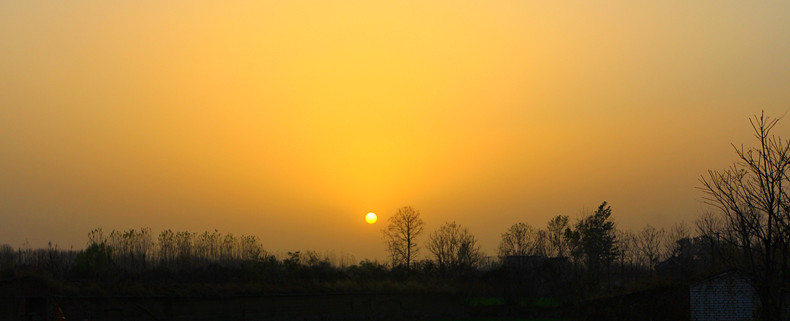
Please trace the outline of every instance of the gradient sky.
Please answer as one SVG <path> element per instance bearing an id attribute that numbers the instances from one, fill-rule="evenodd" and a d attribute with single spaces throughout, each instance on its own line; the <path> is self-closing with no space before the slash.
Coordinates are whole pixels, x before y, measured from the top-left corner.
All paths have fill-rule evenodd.
<path id="1" fill-rule="evenodd" d="M 722 169 L 735 160 L 730 143 L 752 143 L 748 117 L 763 110 L 776 117 L 790 110 L 790 4 L 786 1 L 30 1 L 0 0 L 0 243 L 38 247 L 51 240 L 63 247 L 83 248 L 88 230 L 151 227 L 155 233 L 167 228 L 199 232 L 205 230 L 257 235 L 269 251 L 309 249 L 349 254 L 361 258 L 385 258 L 379 230 L 399 206 L 411 205 L 422 211 L 428 233 L 448 219 L 470 228 L 488 253 L 493 255 L 501 233 L 519 220 L 541 227 L 555 214 L 577 215 L 609 200 L 619 227 L 630 228 L 692 220 L 704 210 L 697 178 L 709 169 Z M 362 216 L 372 210 L 381 216 L 378 224 L 368 227 Z M 776 132 L 788 138 L 790 119 L 784 119 Z"/>

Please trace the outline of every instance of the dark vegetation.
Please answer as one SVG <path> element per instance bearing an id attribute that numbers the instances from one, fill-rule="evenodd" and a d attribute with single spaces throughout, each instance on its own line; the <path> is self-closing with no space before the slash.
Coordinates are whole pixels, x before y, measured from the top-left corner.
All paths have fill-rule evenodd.
<path id="1" fill-rule="evenodd" d="M 440 295 L 453 297 L 467 305 L 469 315 L 503 317 L 525 315 L 552 318 L 568 317 L 572 312 L 570 306 L 584 307 L 583 302 L 659 287 L 668 288 L 731 266 L 718 254 L 728 249 L 728 245 L 702 236 L 690 236 L 689 228 L 681 224 L 669 231 L 648 227 L 636 233 L 618 230 L 613 223 L 611 207 L 604 203 L 571 226 L 567 217 L 559 216 L 552 219 L 545 229 L 536 229 L 525 223 L 518 223 L 503 234 L 498 257 L 482 257 L 475 237 L 466 229 L 453 222 L 445 224 L 429 235 L 426 247 L 433 258 L 412 261 L 409 265 L 400 257 L 387 264 L 365 260 L 351 265 L 345 265 L 311 251 L 294 251 L 278 257 L 266 251 L 254 236 L 224 234 L 217 231 L 200 233 L 163 231 L 157 237 L 146 228 L 104 233 L 100 228 L 89 232 L 87 248 L 79 251 L 62 250 L 53 245 L 46 249 L 12 248 L 5 244 L 0 251 L 2 278 L 8 287 L 12 280 L 32 280 L 36 287 L 12 288 L 3 291 L 34 291 L 15 295 L 41 295 L 38 291 L 61 296 L 221 297 L 268 295 L 319 294 L 370 294 Z"/>
<path id="2" fill-rule="evenodd" d="M 647 301 L 666 302 L 656 313 L 664 313 L 667 319 L 687 318 L 688 283 L 725 270 L 737 269 L 751 276 L 763 303 L 762 320 L 781 320 L 790 284 L 790 177 L 790 144 L 770 134 L 776 120 L 760 116 L 751 120 L 760 146 L 753 148 L 735 147 L 740 161 L 725 171 L 711 171 L 700 180 L 708 201 L 717 211 L 699 216 L 692 226 L 682 222 L 667 229 L 647 225 L 636 231 L 618 228 L 612 208 L 605 202 L 574 220 L 558 214 L 541 229 L 520 221 L 503 232 L 496 258 L 483 255 L 472 232 L 454 222 L 447 222 L 422 239 L 423 222 L 418 211 L 410 207 L 399 209 L 382 232 L 391 261 L 384 263 L 365 260 L 347 266 L 311 251 L 297 251 L 278 256 L 269 253 L 255 236 L 224 234 L 217 231 L 197 233 L 166 230 L 154 236 L 148 228 L 106 232 L 101 229 L 90 231 L 85 250 L 64 250 L 51 245 L 46 249 L 14 248 L 4 244 L 0 249 L 0 276 L 6 286 L 15 280 L 34 279 L 48 291 L 61 295 L 100 295 L 227 296 L 308 293 L 330 293 L 443 294 L 463 300 L 472 313 L 484 316 L 498 313 L 563 318 L 576 312 L 574 319 L 596 318 L 617 319 L 612 311 L 595 306 L 621 307 L 636 316 L 649 310 Z M 421 249 L 429 252 L 417 257 Z"/>

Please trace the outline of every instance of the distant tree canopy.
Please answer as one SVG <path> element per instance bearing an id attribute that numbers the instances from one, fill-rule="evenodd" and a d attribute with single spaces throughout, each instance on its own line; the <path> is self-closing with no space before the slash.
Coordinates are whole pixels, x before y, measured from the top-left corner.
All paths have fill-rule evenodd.
<path id="1" fill-rule="evenodd" d="M 642 255 L 647 259 L 647 265 L 652 269 L 659 261 L 661 257 L 662 245 L 664 241 L 665 232 L 664 229 L 658 229 L 650 225 L 646 225 L 635 237 L 635 242 Z"/>
<path id="2" fill-rule="evenodd" d="M 569 226 L 569 217 L 564 215 L 557 215 L 548 222 L 546 234 L 548 239 L 549 246 L 549 250 L 547 251 L 547 255 L 553 257 L 563 257 L 567 255 L 570 249 L 569 239 L 565 237 L 565 231 Z"/>
<path id="3" fill-rule="evenodd" d="M 113 259 L 113 252 L 111 247 L 105 243 L 95 243 L 90 245 L 85 250 L 81 252 L 75 257 L 73 265 L 73 270 L 80 275 L 84 277 L 86 276 L 105 277 L 115 271 L 115 265 Z"/>
<path id="4" fill-rule="evenodd" d="M 511 226 L 502 236 L 499 247 L 499 256 L 502 258 L 509 256 L 521 256 L 536 255 L 539 251 L 539 235 L 533 227 L 527 223 L 520 222 Z"/>
<path id="5" fill-rule="evenodd" d="M 605 202 L 600 208 L 570 225 L 567 216 L 558 216 L 551 219 L 544 230 L 538 230 L 525 223 L 516 223 L 503 233 L 502 254 L 527 255 L 526 259 L 495 262 L 485 260 L 477 239 L 468 229 L 454 222 L 448 222 L 431 232 L 425 244 L 431 255 L 430 259 L 418 261 L 411 259 L 409 272 L 376 262 L 365 261 L 350 265 L 313 251 L 290 251 L 278 257 L 267 253 L 256 237 L 220 233 L 216 230 L 197 233 L 182 231 L 165 230 L 154 236 L 147 228 L 111 232 L 106 236 L 100 228 L 90 232 L 87 249 L 79 251 L 64 251 L 51 246 L 47 249 L 14 249 L 9 246 L 0 246 L 0 275 L 11 277 L 29 269 L 44 271 L 58 278 L 83 282 L 151 282 L 199 283 L 249 285 L 252 291 L 287 291 L 328 286 L 323 290 L 335 291 L 342 289 L 361 291 L 381 289 L 380 282 L 400 287 L 406 279 L 422 291 L 438 284 L 454 284 L 461 290 L 469 282 L 479 282 L 480 288 L 491 289 L 491 285 L 511 295 L 551 295 L 585 297 L 591 294 L 602 294 L 612 287 L 596 287 L 601 282 L 626 284 L 650 278 L 654 272 L 652 263 L 670 257 L 687 271 L 677 280 L 687 280 L 688 275 L 711 270 L 723 262 L 719 253 L 727 249 L 722 242 L 699 236 L 673 238 L 687 233 L 666 233 L 647 249 L 637 241 L 637 237 L 655 228 L 648 227 L 637 233 L 621 230 L 612 235 L 611 210 Z M 401 256 L 400 266 L 405 266 L 405 257 Z M 607 264 L 620 264 L 609 270 Z M 607 248 L 615 250 L 607 256 Z"/>
<path id="6" fill-rule="evenodd" d="M 434 256 L 440 269 L 459 271 L 470 270 L 476 266 L 482 258 L 482 255 L 476 238 L 469 232 L 467 228 L 461 226 L 454 222 L 447 222 L 431 234 L 427 247 Z"/>

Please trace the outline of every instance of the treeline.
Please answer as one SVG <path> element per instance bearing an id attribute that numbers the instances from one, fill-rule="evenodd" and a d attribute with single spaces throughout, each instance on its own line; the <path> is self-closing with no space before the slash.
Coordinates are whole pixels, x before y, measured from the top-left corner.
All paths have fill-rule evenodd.
<path id="1" fill-rule="evenodd" d="M 675 268 L 682 266 L 686 271 L 686 278 L 728 268 L 724 261 L 717 259 L 722 251 L 726 251 L 726 244 L 701 232 L 706 229 L 704 220 L 696 221 L 693 227 L 684 222 L 676 224 L 667 229 L 654 227 L 648 224 L 636 231 L 618 228 L 611 216 L 611 208 L 605 201 L 593 212 L 572 223 L 569 216 L 559 215 L 551 219 L 544 228 L 538 229 L 525 222 L 520 222 L 511 226 L 502 236 L 498 250 L 498 259 L 507 261 L 508 257 L 524 257 L 565 259 L 582 269 L 593 270 L 597 272 L 605 271 L 622 278 L 629 276 L 633 278 L 653 275 L 657 269 Z"/>
<path id="2" fill-rule="evenodd" d="M 452 221 L 439 228 L 431 235 L 427 247 L 432 255 L 413 264 L 434 265 L 438 268 L 460 267 L 476 271 L 493 269 L 508 262 L 508 257 L 563 258 L 576 264 L 591 268 L 607 267 L 622 271 L 632 271 L 650 274 L 660 263 L 673 259 L 683 262 L 693 261 L 711 268 L 720 267 L 716 260 L 729 248 L 723 240 L 710 237 L 714 228 L 711 215 L 703 216 L 694 229 L 682 222 L 667 230 L 648 225 L 636 232 L 616 228 L 611 216 L 611 207 L 605 202 L 595 211 L 572 225 L 568 216 L 559 215 L 551 219 L 545 228 L 538 229 L 524 222 L 514 224 L 502 234 L 497 256 L 493 259 L 481 252 L 474 235 L 467 229 Z M 113 230 L 108 234 L 99 228 L 89 232 L 85 250 L 61 249 L 51 243 L 46 249 L 14 248 L 7 244 L 0 245 L 0 261 L 4 270 L 17 266 L 49 270 L 56 275 L 61 275 L 74 268 L 96 273 L 111 268 L 116 272 L 137 273 L 155 268 L 176 271 L 202 268 L 212 265 L 237 267 L 250 262 L 279 261 L 284 264 L 327 265 L 340 269 L 351 264 L 325 254 L 321 255 L 314 251 L 288 252 L 284 255 L 276 255 L 266 250 L 256 236 L 224 234 L 216 230 L 201 233 L 166 230 L 155 236 L 149 228 Z M 405 268 L 405 262 L 393 255 L 393 260 L 386 265 L 389 269 Z M 412 241 L 412 257 L 416 256 L 421 248 L 416 237 Z"/>
<path id="3" fill-rule="evenodd" d="M 111 261 L 115 266 L 122 267 L 125 272 L 139 272 L 150 268 L 157 267 L 172 270 L 201 267 L 211 264 L 219 264 L 223 266 L 235 266 L 247 261 L 255 261 L 266 257 L 266 253 L 263 249 L 257 237 L 248 235 L 235 236 L 229 233 L 224 235 L 216 230 L 212 232 L 194 233 L 186 231 L 175 232 L 171 230 L 162 231 L 155 239 L 149 228 L 142 228 L 123 231 L 112 231 L 109 235 L 105 235 L 102 229 L 95 229 L 88 234 L 88 245 L 85 252 L 90 253 L 87 258 L 93 259 L 103 257 Z M 79 259 L 76 264 L 83 264 Z"/>
<path id="4" fill-rule="evenodd" d="M 199 233 L 167 230 L 155 235 L 147 228 L 105 232 L 101 229 L 90 230 L 86 248 L 82 250 L 64 250 L 50 244 L 47 249 L 13 248 L 7 244 L 0 246 L 0 275 L 6 278 L 32 271 L 44 272 L 56 279 L 80 282 L 137 282 L 143 284 L 163 282 L 210 283 L 242 283 L 267 291 L 279 291 L 297 288 L 312 291 L 336 290 L 344 291 L 404 289 L 424 291 L 441 285 L 456 291 L 470 291 L 476 295 L 489 294 L 516 299 L 526 297 L 551 297 L 572 300 L 644 288 L 661 284 L 680 284 L 724 270 L 741 267 L 744 262 L 743 251 L 723 237 L 734 233 L 718 215 L 706 214 L 696 220 L 693 227 L 681 222 L 668 229 L 647 226 L 635 232 L 617 227 L 609 203 L 604 202 L 594 210 L 572 221 L 568 215 L 555 216 L 541 229 L 524 222 L 515 223 L 502 233 L 497 255 L 487 257 L 480 249 L 477 239 L 470 230 L 454 222 L 446 222 L 426 236 L 422 235 L 424 224 L 417 209 L 406 207 L 399 209 L 384 230 L 385 242 L 391 261 L 385 264 L 365 260 L 354 264 L 311 251 L 295 251 L 278 256 L 266 250 L 256 236 L 224 234 L 216 230 Z"/>
<path id="5" fill-rule="evenodd" d="M 56 278 L 75 280 L 110 280 L 143 278 L 150 279 L 171 277 L 175 280 L 204 281 L 220 281 L 254 279 L 258 280 L 271 279 L 274 283 L 279 278 L 296 279 L 301 278 L 300 273 L 313 274 L 318 270 L 327 275 L 347 268 L 354 259 L 348 256 L 337 256 L 331 253 L 320 254 L 314 251 L 297 251 L 282 253 L 274 253 L 266 251 L 256 236 L 246 235 L 223 234 L 216 230 L 201 233 L 166 230 L 156 235 L 148 228 L 121 230 L 113 230 L 108 234 L 100 228 L 89 231 L 87 246 L 82 250 L 63 250 L 51 245 L 47 249 L 13 248 L 7 244 L 0 245 L 0 275 L 8 277 L 19 271 L 44 271 Z M 264 271 L 268 273 L 252 277 L 255 273 Z M 361 264 L 374 264 L 364 260 Z"/>
<path id="6" fill-rule="evenodd" d="M 216 230 L 199 233 L 167 230 L 155 235 L 147 228 L 105 232 L 101 229 L 90 230 L 86 248 L 80 251 L 60 249 L 51 245 L 46 249 L 13 248 L 7 245 L 0 247 L 1 276 L 10 277 L 32 271 L 45 272 L 56 279 L 79 282 L 133 282 L 153 284 L 159 282 L 214 283 L 242 283 L 268 291 L 280 291 L 297 288 L 313 291 L 337 290 L 342 291 L 410 289 L 424 291 L 441 285 L 448 289 L 516 298 L 548 296 L 570 300 L 647 286 L 668 278 L 679 282 L 729 267 L 728 261 L 718 258 L 729 249 L 725 244 L 695 233 L 686 224 L 679 224 L 668 230 L 648 226 L 637 232 L 618 229 L 613 221 L 611 207 L 605 202 L 596 209 L 572 223 L 568 216 L 559 215 L 550 220 L 545 228 L 537 229 L 524 222 L 514 224 L 502 234 L 497 256 L 492 257 L 482 254 L 473 233 L 453 221 L 444 224 L 428 235 L 424 245 L 412 225 L 409 251 L 396 250 L 400 244 L 387 239 L 392 261 L 386 264 L 364 260 L 353 264 L 311 251 L 297 251 L 276 255 L 266 250 L 256 236 L 224 234 Z M 422 227 L 419 211 L 405 206 L 392 218 L 407 214 Z M 699 221 L 696 230 L 710 227 L 706 217 Z M 416 256 L 422 250 L 428 250 L 426 255 Z M 407 267 L 404 255 L 411 256 Z"/>
<path id="7" fill-rule="evenodd" d="M 497 255 L 492 257 L 481 252 L 477 239 L 470 230 L 454 222 L 447 222 L 425 237 L 422 232 L 424 224 L 419 211 L 411 207 L 403 207 L 391 216 L 383 232 L 386 248 L 390 256 L 389 266 L 394 270 L 405 270 L 418 275 L 425 272 L 425 267 L 431 267 L 442 272 L 444 276 L 465 276 L 474 275 L 514 295 L 557 296 L 568 298 L 581 298 L 637 289 L 658 285 L 683 284 L 736 266 L 727 254 L 733 251 L 732 246 L 711 234 L 710 216 L 701 216 L 692 227 L 685 223 L 679 223 L 667 229 L 647 225 L 636 231 L 618 228 L 612 215 L 612 208 L 606 201 L 594 210 L 582 215 L 575 222 L 565 215 L 554 216 L 543 228 L 536 228 L 525 222 L 515 223 L 502 233 Z M 425 250 L 429 253 L 423 256 L 417 255 Z"/>
<path id="8" fill-rule="evenodd" d="M 419 269 L 409 273 L 404 270 L 374 261 L 364 260 L 352 263 L 353 258 L 312 251 L 290 251 L 283 254 L 266 251 L 257 237 L 246 235 L 237 236 L 216 231 L 198 233 L 166 230 L 156 235 L 146 228 L 106 232 L 101 229 L 90 230 L 86 248 L 82 250 L 64 250 L 52 245 L 48 249 L 13 248 L 6 244 L 0 246 L 0 280 L 11 280 L 32 276 L 46 279 L 47 284 L 60 284 L 58 288 L 70 294 L 140 294 L 153 295 L 170 294 L 171 288 L 183 288 L 176 295 L 187 295 L 221 293 L 229 295 L 278 293 L 353 292 L 457 292 L 460 285 L 443 283 L 444 278 L 438 266 L 427 260 L 420 261 Z"/>
<path id="9" fill-rule="evenodd" d="M 448 285 L 481 295 L 487 293 L 515 298 L 530 296 L 547 296 L 576 300 L 670 282 L 678 285 L 722 271 L 736 269 L 751 278 L 761 302 L 761 318 L 765 320 L 787 320 L 790 285 L 790 142 L 770 133 L 778 121 L 761 115 L 750 120 L 759 143 L 755 148 L 735 147 L 739 160 L 729 169 L 709 172 L 700 178 L 701 190 L 706 193 L 705 201 L 717 211 L 700 215 L 691 226 L 681 222 L 667 229 L 646 226 L 636 231 L 621 229 L 615 224 L 611 207 L 606 202 L 572 222 L 568 216 L 559 215 L 551 219 L 544 228 L 536 228 L 525 222 L 517 222 L 502 233 L 497 255 L 485 256 L 471 230 L 452 221 L 442 224 L 426 236 L 420 212 L 412 207 L 403 207 L 391 216 L 382 232 L 389 259 L 388 264 L 366 261 L 351 265 L 339 264 L 313 252 L 291 252 L 279 257 L 267 252 L 255 236 L 224 234 L 217 231 L 200 233 L 164 231 L 155 237 L 149 229 L 103 232 L 100 228 L 89 232 L 87 248 L 81 251 L 63 250 L 51 245 L 46 249 L 14 249 L 6 244 L 0 247 L 0 275 L 8 279 L 26 271 L 43 271 L 63 280 L 129 280 L 152 283 L 161 281 L 206 282 L 238 282 L 264 288 L 273 284 L 281 288 L 296 284 L 311 284 L 313 289 L 332 288 L 345 283 L 348 290 L 359 290 L 377 282 L 390 282 L 389 290 L 409 283 L 411 288 L 436 289 Z"/>
<path id="10" fill-rule="evenodd" d="M 757 142 L 755 147 L 733 146 L 738 159 L 729 169 L 713 170 L 700 177 L 701 189 L 706 195 L 704 199 L 716 212 L 707 213 L 698 218 L 693 231 L 682 223 L 667 230 L 647 226 L 636 232 L 618 230 L 611 216 L 612 210 L 605 201 L 594 211 L 571 224 L 567 216 L 557 216 L 550 221 L 545 229 L 536 229 L 526 223 L 516 223 L 503 233 L 499 248 L 499 258 L 505 268 L 518 267 L 518 273 L 509 275 L 509 280 L 528 278 L 530 283 L 518 283 L 518 288 L 568 287 L 577 291 L 577 298 L 609 292 L 627 282 L 650 280 L 660 273 L 662 279 L 680 282 L 734 268 L 749 278 L 761 301 L 760 317 L 765 320 L 785 320 L 790 318 L 790 209 L 790 140 L 784 140 L 772 133 L 779 120 L 762 115 L 749 119 Z M 453 222 L 449 222 L 430 234 L 426 247 L 440 267 L 450 266 L 457 270 L 469 270 L 480 264 L 481 255 L 473 235 Z M 409 270 L 418 246 L 423 224 L 418 211 L 406 206 L 393 215 L 383 233 L 393 266 L 403 266 Z M 569 280 L 558 284 L 557 280 Z"/>
<path id="11" fill-rule="evenodd" d="M 409 289 L 423 291 L 443 286 L 447 290 L 504 296 L 515 299 L 526 297 L 551 297 L 572 300 L 644 288 L 658 284 L 679 284 L 737 266 L 731 259 L 737 249 L 717 236 L 726 231 L 711 215 L 702 216 L 693 227 L 680 223 L 666 230 L 648 225 L 636 232 L 618 228 L 609 203 L 603 202 L 600 206 L 572 221 L 569 216 L 559 215 L 553 218 L 541 229 L 524 222 L 515 223 L 502 233 L 497 255 L 488 257 L 481 250 L 477 239 L 471 231 L 455 222 L 447 222 L 423 236 L 424 223 L 419 211 L 411 207 L 403 207 L 394 214 L 383 231 L 385 242 L 391 261 L 386 263 L 334 258 L 311 251 L 295 251 L 277 255 L 267 251 L 257 237 L 212 231 L 196 232 L 166 230 L 154 235 L 149 228 L 105 231 L 99 228 L 87 233 L 87 247 L 82 250 L 64 250 L 52 245 L 45 249 L 13 248 L 7 245 L 0 246 L 0 275 L 10 277 L 32 271 L 45 272 L 56 279 L 79 282 L 129 282 L 147 284 L 166 282 L 226 284 L 241 283 L 266 291 L 285 291 L 296 289 L 311 291 L 337 290 L 344 291 Z"/>
<path id="12" fill-rule="evenodd" d="M 701 216 L 692 227 L 682 222 L 668 229 L 647 226 L 635 232 L 617 227 L 610 204 L 604 203 L 573 221 L 567 215 L 556 215 L 541 229 L 524 222 L 515 223 L 502 233 L 497 255 L 489 256 L 482 253 L 477 239 L 469 229 L 454 222 L 447 222 L 424 236 L 420 212 L 412 207 L 402 207 L 391 218 L 383 232 L 385 242 L 391 261 L 386 263 L 334 258 L 311 251 L 295 251 L 277 255 L 267 251 L 257 237 L 212 231 L 196 232 L 164 230 L 156 235 L 147 228 L 105 232 L 100 228 L 87 233 L 87 247 L 82 250 L 64 250 L 52 245 L 45 249 L 14 249 L 7 245 L 0 246 L 0 275 L 6 278 L 33 272 L 45 273 L 58 280 L 107 284 L 137 284 L 154 292 L 163 284 L 212 284 L 217 287 L 244 285 L 230 293 L 350 291 L 440 291 L 505 297 L 514 302 L 526 297 L 552 297 L 569 302 L 602 295 L 627 292 L 659 285 L 682 285 L 691 280 L 736 267 L 739 250 L 720 236 L 730 233 L 718 217 L 711 214 Z"/>

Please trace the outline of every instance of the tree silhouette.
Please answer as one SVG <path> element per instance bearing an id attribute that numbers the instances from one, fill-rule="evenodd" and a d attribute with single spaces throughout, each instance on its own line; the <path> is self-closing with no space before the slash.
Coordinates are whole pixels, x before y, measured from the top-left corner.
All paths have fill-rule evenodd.
<path id="1" fill-rule="evenodd" d="M 577 223 L 574 231 L 567 229 L 567 237 L 574 243 L 574 256 L 583 261 L 586 268 L 589 273 L 589 278 L 590 285 L 594 286 L 604 267 L 608 273 L 612 262 L 617 254 L 614 222 L 610 220 L 611 214 L 611 207 L 604 201 L 596 211 L 588 216 L 583 218 Z"/>
<path id="2" fill-rule="evenodd" d="M 651 276 L 654 268 L 661 258 L 661 247 L 666 231 L 662 228 L 656 228 L 648 224 L 636 236 L 636 243 L 642 258 L 651 272 Z"/>
<path id="3" fill-rule="evenodd" d="M 475 237 L 466 228 L 462 227 L 454 222 L 447 222 L 431 234 L 427 248 L 435 257 L 440 269 L 453 269 L 459 271 L 468 270 L 474 267 L 482 258 L 480 248 Z"/>
<path id="4" fill-rule="evenodd" d="M 761 318 L 765 320 L 783 320 L 782 306 L 788 299 L 787 289 L 790 283 L 790 190 L 790 140 L 784 140 L 770 133 L 780 119 L 768 118 L 763 113 L 750 119 L 758 147 L 747 148 L 733 146 L 740 160 L 727 169 L 720 171 L 709 170 L 707 175 L 700 178 L 703 190 L 706 194 L 705 201 L 719 210 L 726 231 L 715 231 L 715 237 L 722 239 L 738 248 L 743 259 L 731 258 L 732 262 L 749 271 L 755 277 L 755 286 L 763 306 Z"/>
<path id="5" fill-rule="evenodd" d="M 416 239 L 423 231 L 424 223 L 420 216 L 420 212 L 410 206 L 406 206 L 399 209 L 393 216 L 388 219 L 388 225 L 382 231 L 387 249 L 391 256 L 393 268 L 404 263 L 408 271 L 411 269 L 411 264 L 419 249 Z"/>
<path id="6" fill-rule="evenodd" d="M 87 248 L 76 256 L 73 263 L 73 270 L 79 275 L 84 277 L 89 276 L 103 278 L 108 276 L 114 271 L 113 254 L 112 248 L 104 242 L 90 244 Z"/>
<path id="7" fill-rule="evenodd" d="M 539 235 L 533 227 L 527 223 L 520 222 L 511 226 L 502 236 L 499 247 L 499 256 L 502 258 L 509 256 L 522 256 L 533 255 L 537 252 Z"/>
<path id="8" fill-rule="evenodd" d="M 568 254 L 570 245 L 568 244 L 568 240 L 565 236 L 565 231 L 569 226 L 569 217 L 564 215 L 558 215 L 550 220 L 547 225 L 547 236 L 549 244 L 549 256 L 562 257 L 566 256 Z"/>

